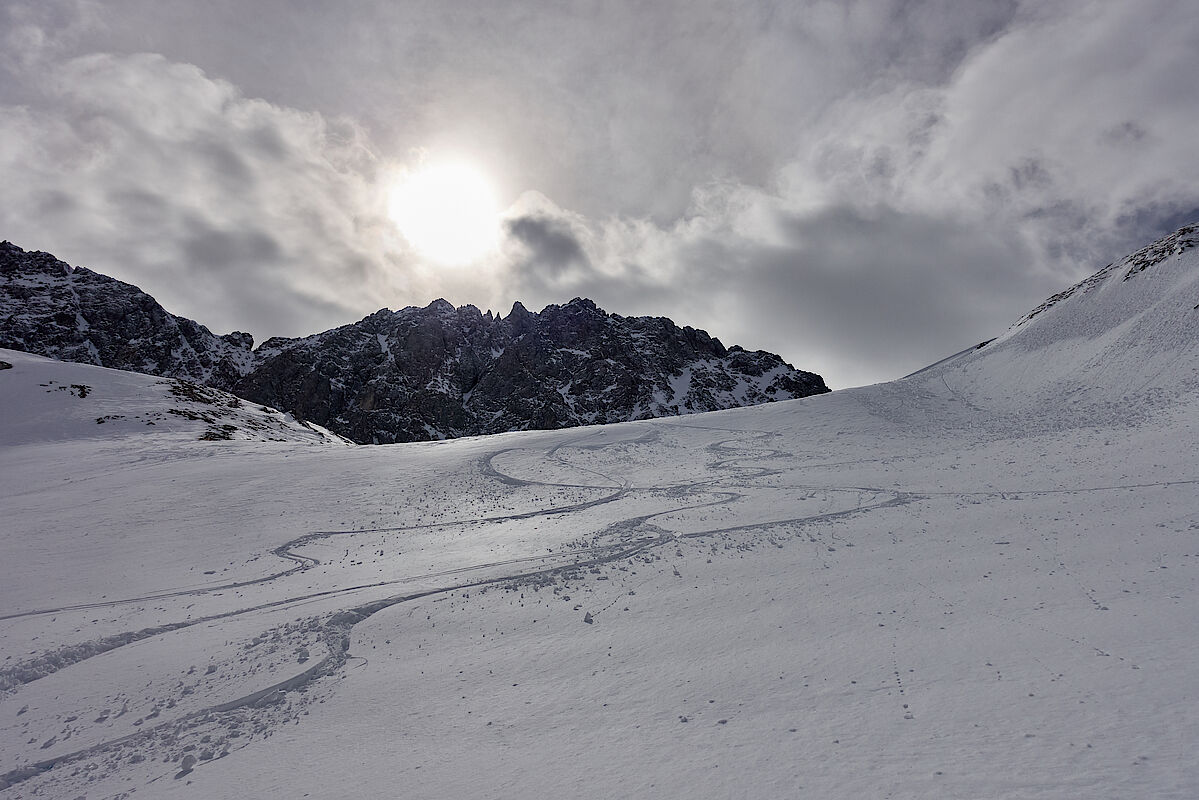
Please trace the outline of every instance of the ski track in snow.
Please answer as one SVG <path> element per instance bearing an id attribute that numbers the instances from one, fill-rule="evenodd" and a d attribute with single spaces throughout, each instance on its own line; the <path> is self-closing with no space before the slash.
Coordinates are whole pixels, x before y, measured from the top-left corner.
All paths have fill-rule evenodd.
<path id="1" fill-rule="evenodd" d="M 481 580 L 460 582 L 347 609 L 345 613 L 359 616 L 350 626 L 338 626 L 342 637 L 356 624 L 383 609 L 425 597 L 499 584 L 535 581 L 566 572 L 609 564 L 671 543 L 678 539 L 701 539 L 721 534 L 763 529 L 780 525 L 826 522 L 912 501 L 914 496 L 858 487 L 819 487 L 824 491 L 853 493 L 870 492 L 887 499 L 834 512 L 685 533 L 636 537 L 636 531 L 654 518 L 681 511 L 724 505 L 742 496 L 729 491 L 714 500 L 684 504 L 611 523 L 592 538 L 599 540 L 615 538 L 616 542 L 575 548 L 559 557 L 535 556 L 476 564 L 445 571 L 288 597 L 268 603 L 150 629 L 112 636 L 111 647 L 98 642 L 82 643 L 85 656 L 63 664 L 62 669 L 151 636 L 209 622 L 324 597 L 329 597 L 427 579 L 532 563 L 564 561 L 528 571 L 511 572 Z M 544 487 L 601 488 L 616 485 L 621 489 L 593 501 L 503 516 L 396 527 L 314 532 L 296 538 L 271 551 L 278 557 L 298 562 L 293 568 L 258 579 L 203 588 L 2 615 L 0 621 L 22 617 L 103 608 L 174 597 L 195 596 L 273 582 L 321 563 L 317 559 L 294 552 L 305 545 L 326 538 L 385 532 L 401 532 L 556 516 L 584 510 L 614 501 L 633 491 L 679 490 L 699 492 L 720 481 L 719 477 L 687 484 L 630 489 L 627 482 L 594 470 L 586 470 L 605 482 L 602 486 L 529 480 L 504 473 L 493 465 L 496 458 L 512 451 L 505 448 L 480 460 L 481 471 L 507 484 Z M 310 681 L 345 665 L 345 656 L 330 654 L 320 663 L 264 689 L 196 711 L 154 727 L 36 763 L 0 775 L 0 786 L 13 785 L 50 769 L 84 759 L 197 718 L 251 706 L 273 693 L 296 690 Z M 744 467 L 745 462 L 785 456 L 785 451 L 753 448 L 733 438 L 710 444 L 709 451 L 730 456 L 711 463 L 711 469 L 738 469 L 742 476 L 772 474 L 774 470 Z M 545 453 L 547 459 L 559 460 L 557 454 L 563 448 L 603 449 L 604 444 L 582 445 L 582 440 L 558 445 Z M 26 669 L 20 664 L 0 670 L 0 677 Z M 750 432 L 752 440 L 772 433 Z M 607 608 L 594 613 L 597 619 Z"/>
<path id="2" fill-rule="evenodd" d="M 345 641 L 353 627 L 379 611 L 417 600 L 464 590 L 499 585 L 523 585 L 583 569 L 608 565 L 684 540 L 701 540 L 724 534 L 827 523 L 912 503 L 929 497 L 948 498 L 986 497 L 1017 498 L 1023 495 L 1072 494 L 1195 484 L 1197 479 L 1066 489 L 1015 488 L 988 492 L 896 491 L 875 487 L 804 484 L 786 487 L 852 496 L 851 505 L 832 511 L 674 534 L 655 527 L 651 520 L 675 513 L 729 505 L 744 496 L 734 491 L 721 491 L 712 499 L 704 499 L 716 485 L 780 474 L 784 471 L 755 464 L 794 455 L 762 444 L 773 432 L 710 428 L 705 430 L 742 434 L 708 444 L 709 469 L 722 473 L 704 480 L 655 486 L 631 486 L 629 480 L 592 469 L 583 470 L 600 480 L 595 484 L 552 482 L 507 473 L 495 465 L 496 460 L 518 450 L 505 447 L 478 460 L 479 472 L 506 485 L 606 490 L 618 487 L 594 500 L 512 514 L 401 526 L 317 531 L 298 536 L 271 551 L 280 558 L 297 562 L 293 567 L 257 579 L 186 590 L 6 614 L 0 621 L 30 616 L 106 608 L 169 598 L 206 595 L 244 587 L 275 583 L 320 564 L 319 559 L 299 552 L 307 545 L 333 538 L 463 527 L 568 515 L 609 504 L 632 494 L 668 491 L 682 502 L 649 513 L 621 518 L 588 537 L 593 544 L 573 547 L 567 552 L 482 562 L 448 570 L 283 597 L 272 601 L 146 630 L 111 636 L 108 648 L 101 642 L 83 643 L 85 655 L 60 667 L 81 670 L 86 660 L 147 638 L 193 626 L 322 598 L 351 595 L 365 590 L 499 569 L 500 573 L 482 579 L 451 582 L 418 592 L 383 598 L 332 614 L 323 638 Z M 254 707 L 265 699 L 301 690 L 313 680 L 334 675 L 348 663 L 345 651 L 334 646 L 321 662 L 252 693 L 217 702 L 152 727 L 14 769 L 0 777 L 0 786 L 13 786 L 44 773 L 153 738 L 189 722 Z M 556 445 L 544 453 L 544 459 L 577 469 L 558 455 L 564 449 L 601 451 L 613 445 L 581 439 Z M 1110 654 L 1078 638 L 1043 628 L 1039 630 L 1105 656 Z M 904 696 L 903 675 L 892 643 L 892 672 L 900 696 Z M 597 620 L 620 600 L 619 594 L 610 603 L 590 613 Z M 952 608 L 954 602 L 930 591 L 930 595 Z M 1028 624 L 992 613 L 998 619 L 1014 625 Z M 1080 589 L 1098 609 L 1100 603 L 1080 585 Z M 0 670 L 0 675 L 21 671 L 22 666 Z M 655 438 L 647 435 L 635 441 L 642 442 Z"/>
<path id="3" fill-rule="evenodd" d="M 668 514 L 730 504 L 743 496 L 735 492 L 722 492 L 714 499 L 681 504 L 612 522 L 590 538 L 599 544 L 576 546 L 556 556 L 538 555 L 473 564 L 449 570 L 290 596 L 264 603 L 186 621 L 105 637 L 109 642 L 85 642 L 64 648 L 81 654 L 75 660 L 58 656 L 59 669 L 80 668 L 81 662 L 153 636 L 260 611 L 282 608 L 319 598 L 329 598 L 435 578 L 534 564 L 539 568 L 508 571 L 492 577 L 456 582 L 411 594 L 391 597 L 347 609 L 338 617 L 337 631 L 325 638 L 345 638 L 353 625 L 384 609 L 417 599 L 488 586 L 534 582 L 577 570 L 607 565 L 675 542 L 790 525 L 825 523 L 915 501 L 919 495 L 867 487 L 813 486 L 803 488 L 853 496 L 853 506 L 826 513 L 789 517 L 678 534 L 655 530 L 651 535 L 638 535 L 638 529 L 653 527 L 651 520 Z M 331 538 L 449 528 L 567 515 L 611 503 L 631 493 L 665 491 L 710 495 L 711 487 L 727 479 L 719 475 L 692 483 L 631 487 L 627 480 L 592 469 L 581 469 L 602 481 L 598 485 L 544 481 L 511 475 L 494 466 L 497 459 L 516 450 L 505 447 L 478 460 L 478 471 L 507 485 L 593 489 L 620 488 L 591 501 L 512 514 L 414 525 L 313 532 L 296 537 L 271 551 L 278 557 L 297 562 L 294 567 L 256 579 L 187 590 L 5 614 L 0 620 L 105 608 L 171 598 L 207 595 L 245 587 L 274 583 L 319 564 L 319 559 L 296 552 L 309 544 Z M 216 703 L 153 727 L 18 768 L 0 776 L 0 785 L 14 785 L 49 770 L 91 758 L 207 716 L 254 706 L 265 697 L 298 690 L 316 678 L 331 675 L 347 663 L 343 652 L 331 652 L 323 661 L 297 674 L 244 696 Z M 780 470 L 754 466 L 752 462 L 790 456 L 786 451 L 760 446 L 757 441 L 778 435 L 771 432 L 706 427 L 702 429 L 741 435 L 709 444 L 707 451 L 718 458 L 707 466 L 714 471 L 734 472 L 738 480 L 775 474 Z M 588 444 L 590 436 L 556 445 L 544 453 L 545 460 L 579 469 L 558 456 L 561 449 L 600 450 L 613 445 L 601 442 Z M 0 679 L 29 671 L 28 662 L 0 669 Z M 621 445 L 651 442 L 658 436 L 652 431 Z M 620 597 L 592 613 L 599 619 Z M 350 625 L 343 624 L 346 613 L 357 617 Z M 16 686 L 31 681 L 8 677 Z"/>
<path id="4" fill-rule="evenodd" d="M 784 404 L 669 420 L 384 448 L 334 448 L 297 429 L 290 445 L 197 444 L 187 429 L 124 434 L 96 418 L 118 407 L 123 386 L 157 415 L 149 379 L 88 368 L 88 380 L 54 379 L 96 387 L 88 398 L 31 385 L 11 391 L 32 409 L 0 456 L 6 474 L 5 589 L 0 632 L 0 798 L 222 796 L 390 794 L 400 785 L 409 796 L 1084 797 L 1196 797 L 1199 723 L 1191 713 L 1199 565 L 1199 423 L 1195 249 L 1162 247 L 1154 258 L 1130 257 L 1056 297 L 985 347 L 964 351 L 900 381 Z M 20 370 L 67 370 L 8 354 L 18 367 L 0 372 L 0 393 Z"/>

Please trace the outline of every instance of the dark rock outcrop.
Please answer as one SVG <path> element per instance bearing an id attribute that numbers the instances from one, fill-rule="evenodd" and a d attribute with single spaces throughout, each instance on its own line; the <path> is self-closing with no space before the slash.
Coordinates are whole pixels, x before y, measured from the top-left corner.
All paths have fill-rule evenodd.
<path id="1" fill-rule="evenodd" d="M 0 346 L 57 358 L 165 376 L 190 378 L 311 420 L 360 443 L 411 441 L 528 429 L 546 429 L 700 412 L 794 398 L 829 391 L 820 376 L 795 369 L 771 353 L 728 347 L 702 330 L 677 326 L 667 318 L 611 316 L 581 297 L 534 314 L 517 302 L 506 318 L 437 300 L 426 307 L 379 311 L 358 322 L 301 339 L 270 338 L 254 351 L 248 333 L 215 336 L 202 325 L 170 314 L 137 287 L 62 262 L 45 253 L 28 253 L 6 242 L 0 245 Z"/>
<path id="2" fill-rule="evenodd" d="M 773 354 L 726 347 L 703 331 L 679 327 L 666 318 L 610 316 L 587 299 L 578 299 L 533 313 L 516 304 L 508 317 L 494 318 L 469 305 L 458 308 L 441 299 L 424 308 L 378 312 L 356 323 L 300 340 L 269 339 L 258 351 L 260 363 L 232 388 L 235 393 L 303 416 L 360 442 L 404 441 L 529 429 L 547 429 L 700 412 L 828 392 L 820 376 L 795 370 Z"/>
<path id="3" fill-rule="evenodd" d="M 84 268 L 74 268 L 44 252 L 27 252 L 6 241 L 0 243 L 0 346 L 63 360 L 168 377 L 187 378 L 219 386 L 234 382 L 253 364 L 252 338 L 243 332 L 217 337 L 201 324 L 169 313 L 153 298 L 136 287 Z"/>

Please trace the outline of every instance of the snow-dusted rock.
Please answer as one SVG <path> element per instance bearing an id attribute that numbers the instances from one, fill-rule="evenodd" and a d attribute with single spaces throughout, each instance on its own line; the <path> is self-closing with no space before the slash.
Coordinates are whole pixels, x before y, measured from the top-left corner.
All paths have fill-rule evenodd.
<path id="1" fill-rule="evenodd" d="M 364 443 L 446 438 L 524 429 L 547 429 L 693 413 L 796 398 L 829 391 L 819 376 L 792 368 L 774 354 L 725 346 L 702 330 L 677 326 L 667 318 L 610 316 L 589 300 L 577 298 L 564 305 L 551 305 L 535 314 L 517 303 L 503 319 L 438 300 L 426 307 L 377 312 L 359 322 L 307 338 L 291 340 L 271 339 L 259 349 L 260 364 L 231 388 L 239 394 L 298 414 Z"/>
<path id="2" fill-rule="evenodd" d="M 0 245 L 0 346 L 55 358 L 166 377 L 187 378 L 297 415 L 364 444 L 436 439 L 526 429 L 550 429 L 708 411 L 802 397 L 828 391 L 820 376 L 794 369 L 775 354 L 725 346 L 702 330 L 677 326 L 667 318 L 611 316 L 583 298 L 533 314 L 518 303 L 505 318 L 440 299 L 423 308 L 381 310 L 356 323 L 299 339 L 271 338 L 254 351 L 252 337 L 240 331 L 218 337 L 198 323 L 168 313 L 153 298 L 136 287 L 83 268 L 74 268 L 44 252 L 27 252 L 6 241 Z"/>
<path id="3" fill-rule="evenodd" d="M 0 346 L 63 360 L 161 376 L 185 378 L 223 386 L 245 372 L 252 360 L 252 337 L 239 331 L 220 338 L 195 321 L 170 314 L 153 298 L 136 287 L 84 268 L 74 268 L 45 252 L 27 252 L 6 241 L 0 243 Z"/>

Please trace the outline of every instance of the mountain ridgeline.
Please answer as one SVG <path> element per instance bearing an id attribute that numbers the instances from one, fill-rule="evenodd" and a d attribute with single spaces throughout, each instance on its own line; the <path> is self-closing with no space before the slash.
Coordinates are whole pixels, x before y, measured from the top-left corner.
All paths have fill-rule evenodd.
<path id="1" fill-rule="evenodd" d="M 829 391 L 820 376 L 792 368 L 776 355 L 727 346 L 704 332 L 658 317 L 624 317 L 607 313 L 585 298 L 531 312 L 517 302 L 505 318 L 438 299 L 426 307 L 379 311 L 358 322 L 304 338 L 271 338 L 254 350 L 251 336 L 237 332 L 218 337 L 196 322 L 170 314 L 149 295 L 126 283 L 5 242 L 0 243 L 0 346 L 54 358 L 193 381 L 222 389 L 324 426 L 359 443 L 385 443 L 436 439 L 530 429 L 547 429 L 693 413 L 803 397 Z"/>

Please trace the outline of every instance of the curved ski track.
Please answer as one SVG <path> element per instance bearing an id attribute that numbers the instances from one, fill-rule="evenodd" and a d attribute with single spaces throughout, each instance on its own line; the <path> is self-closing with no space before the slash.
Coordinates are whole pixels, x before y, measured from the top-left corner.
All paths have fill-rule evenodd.
<path id="1" fill-rule="evenodd" d="M 349 656 L 341 645 L 353 627 L 379 611 L 411 601 L 450 592 L 500 584 L 521 584 L 619 561 L 674 542 L 787 525 L 803 525 L 827 522 L 904 505 L 932 496 L 1010 495 L 1119 490 L 1125 486 L 977 492 L 899 491 L 873 487 L 805 485 L 786 488 L 859 494 L 857 505 L 833 511 L 675 534 L 654 526 L 650 520 L 669 514 L 729 504 L 745 496 L 735 491 L 714 491 L 713 486 L 731 479 L 759 478 L 783 472 L 751 462 L 794 457 L 790 452 L 765 447 L 757 442 L 779 435 L 773 432 L 727 429 L 658 422 L 658 426 L 724 431 L 738 435 L 708 445 L 707 451 L 717 458 L 708 468 L 727 472 L 704 480 L 665 486 L 630 486 L 627 480 L 569 463 L 570 469 L 595 475 L 603 484 L 558 483 L 523 478 L 503 472 L 493 462 L 516 448 L 499 449 L 479 461 L 481 472 L 508 485 L 612 490 L 598 498 L 574 504 L 496 516 L 403 526 L 308 532 L 271 550 L 276 557 L 294 562 L 292 567 L 255 579 L 120 599 L 5 614 L 0 621 L 53 613 L 94 609 L 169 598 L 200 595 L 273 582 L 317 565 L 319 560 L 296 551 L 313 542 L 333 537 L 382 532 L 401 532 L 486 524 L 568 514 L 615 502 L 633 493 L 671 490 L 695 501 L 616 521 L 589 537 L 591 544 L 575 546 L 564 552 L 472 564 L 439 572 L 360 584 L 295 595 L 230 611 L 109 636 L 61 650 L 81 650 L 75 660 L 64 659 L 59 650 L 0 671 L 0 679 L 10 678 L 10 689 L 139 640 L 200 624 L 308 601 L 433 578 L 457 576 L 504 567 L 517 567 L 497 576 L 450 582 L 437 587 L 367 602 L 330 615 L 322 631 L 330 653 L 317 664 L 263 689 L 172 718 L 150 727 L 76 751 L 18 767 L 0 775 L 0 791 L 48 771 L 93 756 L 197 718 L 256 706 L 342 669 Z M 635 440 L 587 444 L 596 433 L 545 450 L 544 457 L 566 463 L 557 453 L 564 448 L 601 450 L 612 445 L 650 441 L 660 436 L 656 429 Z M 61 665 L 26 680 L 11 679 L 44 659 Z M 1199 483 L 1199 479 L 1170 481 L 1167 485 Z M 863 503 L 862 492 L 871 495 Z M 537 564 L 529 570 L 518 567 Z"/>

